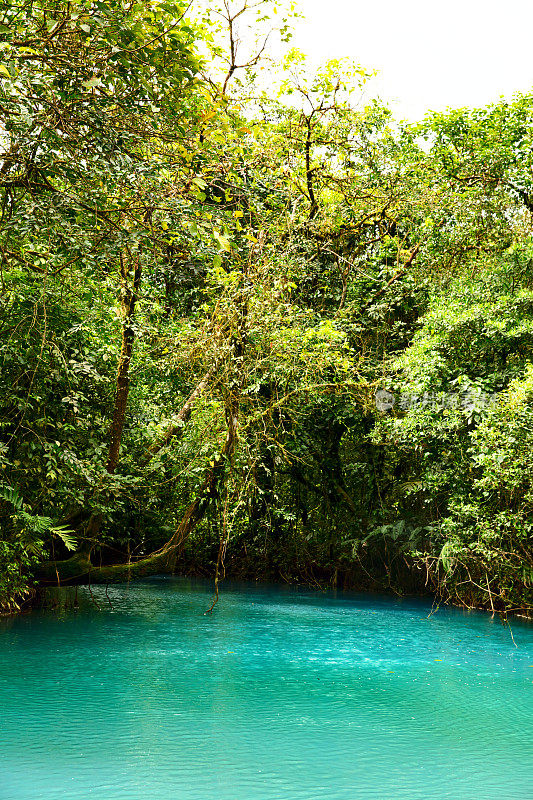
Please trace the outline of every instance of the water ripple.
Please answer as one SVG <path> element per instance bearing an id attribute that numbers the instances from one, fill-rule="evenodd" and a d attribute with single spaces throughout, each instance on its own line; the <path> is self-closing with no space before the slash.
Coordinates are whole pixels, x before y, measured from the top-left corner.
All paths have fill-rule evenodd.
<path id="1" fill-rule="evenodd" d="M 80 591 L 81 611 L 62 615 L 39 613 L 0 623 L 0 800 L 274 800 L 532 800 L 532 744 L 533 625 L 513 623 L 514 644 L 507 628 L 487 615 L 444 608 L 432 616 L 427 602 L 244 586 L 226 587 L 213 615 L 203 615 L 210 602 L 210 585 L 177 579 L 154 579 L 141 584 L 109 588 L 109 602 L 102 588 L 92 588 L 101 610 L 94 607 L 85 591 Z"/>

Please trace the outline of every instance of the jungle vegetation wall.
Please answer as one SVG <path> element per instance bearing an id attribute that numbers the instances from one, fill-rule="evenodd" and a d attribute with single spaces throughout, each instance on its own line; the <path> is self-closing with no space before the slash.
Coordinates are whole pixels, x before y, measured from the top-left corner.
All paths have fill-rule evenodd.
<path id="1" fill-rule="evenodd" d="M 287 49 L 286 61 L 264 81 L 258 67 L 270 68 L 261 34 L 271 27 L 269 2 L 216 9 L 192 19 L 183 3 L 39 0 L 8 6 L 0 14 L 0 606 L 12 612 L 31 600 L 37 583 L 122 580 L 163 570 L 307 582 L 313 585 L 433 592 L 443 600 L 504 611 L 531 612 L 533 497 L 533 95 L 488 107 L 430 114 L 418 126 L 399 124 L 380 101 L 359 99 L 369 74 L 358 66 L 336 61 L 311 74 L 301 53 Z M 259 41 L 239 48 L 238 25 L 251 24 Z M 281 41 L 290 39 L 287 14 L 274 32 Z"/>

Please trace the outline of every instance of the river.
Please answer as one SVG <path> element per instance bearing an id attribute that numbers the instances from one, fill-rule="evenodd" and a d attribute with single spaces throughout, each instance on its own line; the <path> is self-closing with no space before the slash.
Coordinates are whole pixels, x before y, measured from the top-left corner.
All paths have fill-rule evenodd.
<path id="1" fill-rule="evenodd" d="M 449 608 L 433 609 L 428 601 L 248 585 L 223 585 L 219 602 L 211 615 L 204 614 L 211 602 L 211 584 L 177 578 L 159 578 L 110 588 L 92 587 L 98 609 L 81 587 L 79 611 L 34 613 L 0 621 L 0 800 L 365 800 L 530 800 L 533 796 L 533 624 L 519 620 L 511 621 L 512 630 L 488 614 Z"/>

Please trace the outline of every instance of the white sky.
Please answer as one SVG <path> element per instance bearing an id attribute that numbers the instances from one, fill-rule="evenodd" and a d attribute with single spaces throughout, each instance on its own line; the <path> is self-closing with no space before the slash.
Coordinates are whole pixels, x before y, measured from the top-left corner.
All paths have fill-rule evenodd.
<path id="1" fill-rule="evenodd" d="M 480 106 L 520 91 L 533 89 L 533 0 L 449 0 L 445 2 L 433 0 L 299 0 L 299 7 L 308 19 L 296 21 L 293 43 L 317 61 L 348 56 L 366 67 L 378 69 L 381 73 L 374 85 L 384 100 L 392 105 L 397 117 L 417 120 L 429 109 L 441 110 L 447 107 Z"/>

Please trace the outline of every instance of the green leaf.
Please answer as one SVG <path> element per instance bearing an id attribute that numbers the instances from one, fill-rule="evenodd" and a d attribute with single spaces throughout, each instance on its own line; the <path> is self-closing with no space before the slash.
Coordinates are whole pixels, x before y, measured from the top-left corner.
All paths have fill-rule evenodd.
<path id="1" fill-rule="evenodd" d="M 73 533 L 70 529 L 65 526 L 55 526 L 50 528 L 50 533 L 53 535 L 57 535 L 63 542 L 68 550 L 71 551 L 75 550 L 77 546 L 77 541 Z"/>
<path id="2" fill-rule="evenodd" d="M 229 240 L 224 236 L 216 231 L 212 234 L 219 244 L 222 250 L 229 252 L 231 251 L 231 244 Z"/>
<path id="3" fill-rule="evenodd" d="M 93 76 L 93 77 L 87 80 L 82 82 L 82 86 L 86 89 L 91 89 L 100 84 L 101 83 L 101 79 L 97 76 Z"/>

